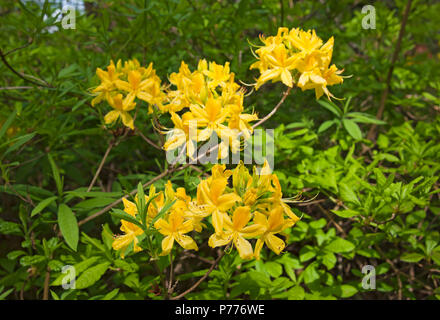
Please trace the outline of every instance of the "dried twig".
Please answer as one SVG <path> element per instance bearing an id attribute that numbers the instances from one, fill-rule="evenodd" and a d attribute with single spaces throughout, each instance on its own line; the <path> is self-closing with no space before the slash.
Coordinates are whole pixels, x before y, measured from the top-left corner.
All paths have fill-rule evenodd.
<path id="1" fill-rule="evenodd" d="M 94 185 L 99 174 L 102 169 L 105 162 L 111 150 L 115 144 L 115 140 L 111 140 L 103 157 L 95 174 L 87 190 L 87 192 L 91 192 L 90 191 Z"/>
<path id="2" fill-rule="evenodd" d="M 398 37 L 394 51 L 389 69 L 387 74 L 386 83 L 386 87 L 381 97 L 379 108 L 377 113 L 376 118 L 380 120 L 382 118 L 385 107 L 386 101 L 389 93 L 391 89 L 391 79 L 393 74 L 394 66 L 397 60 L 400 50 L 401 44 L 403 37 L 411 6 L 412 0 L 408 0 L 403 16 L 399 33 Z M 368 132 L 367 139 L 371 140 L 375 139 L 377 125 L 373 124 Z"/>
<path id="3" fill-rule="evenodd" d="M 15 74 L 24 80 L 37 86 L 40 87 L 42 86 L 52 88 L 52 86 L 44 80 L 37 78 L 33 76 L 24 74 L 17 71 L 10 65 L 6 59 L 6 56 L 0 48 L 0 58 L 6 66 L 9 69 Z M 30 78 L 34 79 L 40 82 L 40 83 L 35 82 L 35 81 L 30 79 Z"/>
<path id="4" fill-rule="evenodd" d="M 146 137 L 145 136 L 141 131 L 136 128 L 135 130 L 135 134 L 139 135 L 142 139 L 155 148 L 159 150 L 162 150 L 162 148 Z"/>
<path id="5" fill-rule="evenodd" d="M 175 297 L 171 297 L 170 299 L 173 300 L 177 300 L 182 298 L 187 294 L 191 292 L 197 288 L 209 275 L 214 269 L 218 264 L 226 252 L 229 248 L 231 244 L 232 243 L 229 243 L 224 250 L 223 250 L 207 272 L 206 272 L 204 276 L 197 281 L 194 285 L 182 293 Z"/>

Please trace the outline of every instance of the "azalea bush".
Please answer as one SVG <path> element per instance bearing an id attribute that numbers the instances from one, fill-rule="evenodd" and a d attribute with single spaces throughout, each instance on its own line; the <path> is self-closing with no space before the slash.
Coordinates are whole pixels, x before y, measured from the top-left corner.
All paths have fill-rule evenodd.
<path id="1" fill-rule="evenodd" d="M 361 4 L 349 0 L 325 3 L 277 1 L 131 1 L 86 1 L 74 11 L 73 30 L 62 25 L 68 13 L 59 9 L 59 4 L 46 1 L 1 2 L 0 51 L 2 79 L 0 94 L 1 199 L 0 214 L 0 299 L 345 299 L 440 299 L 440 205 L 438 188 L 440 124 L 439 111 L 439 35 L 436 31 L 438 4 L 418 1 L 379 1 L 366 11 Z"/>

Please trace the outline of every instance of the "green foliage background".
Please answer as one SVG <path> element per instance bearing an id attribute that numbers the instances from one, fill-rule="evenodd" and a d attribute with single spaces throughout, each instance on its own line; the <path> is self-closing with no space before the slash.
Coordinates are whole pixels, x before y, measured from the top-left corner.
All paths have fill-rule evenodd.
<path id="1" fill-rule="evenodd" d="M 222 63 L 229 61 L 237 79 L 250 84 L 258 74 L 248 66 L 255 61 L 248 43 L 258 44 L 258 34 L 273 35 L 280 26 L 314 29 L 321 38 L 335 37 L 333 62 L 352 78 L 330 89 L 334 95 L 346 99 L 332 103 L 315 100 L 314 93 L 294 90 L 277 113 L 264 126 L 275 129 L 275 171 L 280 179 L 285 197 L 301 194 L 312 201 L 293 205 L 305 214 L 289 234 L 287 250 L 279 256 L 264 250 L 263 261 L 242 261 L 234 251 L 224 256 L 218 267 L 200 287 L 184 297 L 193 299 L 440 299 L 440 205 L 438 191 L 440 140 L 439 3 L 435 1 L 413 1 L 391 82 L 383 122 L 375 120 L 398 36 L 406 1 L 391 0 L 368 3 L 358 1 L 228 0 L 173 0 L 85 1 L 86 12 L 77 12 L 75 29 L 62 29 L 52 14 L 58 6 L 48 3 L 0 0 L 0 49 L 9 66 L 23 75 L 18 77 L 2 60 L 0 67 L 0 182 L 0 299 L 15 299 L 121 299 L 162 299 L 163 288 L 153 267 L 140 252 L 121 260 L 111 248 L 112 235 L 118 232 L 119 220 L 107 213 L 82 225 L 77 230 L 71 225 L 97 212 L 129 191 L 157 176 L 167 166 L 163 153 L 146 144 L 140 137 L 129 134 L 123 142 L 114 147 L 92 193 L 86 190 L 113 134 L 103 129 L 102 108 L 91 108 L 88 89 L 97 83 L 95 68 L 106 66 L 111 60 L 136 58 L 144 64 L 151 61 L 162 79 L 178 69 L 182 59 L 194 69 L 201 58 Z M 218 252 L 204 244 L 196 257 L 178 250 L 179 264 L 175 265 L 178 282 L 174 292 L 182 292 L 207 271 Z M 264 116 L 273 109 L 285 88 L 281 83 L 266 85 L 246 98 L 246 106 Z M 200 173 L 191 169 L 171 176 L 172 182 L 194 193 Z M 61 289 L 62 266 L 75 265 L 77 272 L 76 290 Z M 376 10 L 376 29 L 362 30 L 362 6 L 372 3 Z M 376 267 L 376 290 L 362 289 L 362 268 L 365 264 Z M 136 125 L 152 140 L 159 141 L 145 109 L 137 116 Z M 373 124 L 379 124 L 377 142 L 366 139 L 366 134 Z M 159 260 L 161 271 L 169 270 L 169 259 Z M 65 239 L 58 234 L 63 226 L 72 234 Z M 167 179 L 161 179 L 155 184 L 161 189 Z"/>

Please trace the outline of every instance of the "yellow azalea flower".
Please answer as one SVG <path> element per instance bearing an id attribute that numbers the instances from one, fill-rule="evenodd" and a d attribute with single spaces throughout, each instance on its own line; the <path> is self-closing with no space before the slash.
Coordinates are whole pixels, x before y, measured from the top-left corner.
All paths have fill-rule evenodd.
<path id="1" fill-rule="evenodd" d="M 94 93 L 98 93 L 98 96 L 91 101 L 91 105 L 94 106 L 100 102 L 104 99 L 108 99 L 110 97 L 110 93 L 116 89 L 115 82 L 118 80 L 121 73 L 117 72 L 116 68 L 113 61 L 111 61 L 109 66 L 107 67 L 107 71 L 102 70 L 101 68 L 97 68 L 96 73 L 101 80 L 101 84 L 95 88 L 92 92 Z"/>
<path id="2" fill-rule="evenodd" d="M 337 69 L 335 65 L 329 66 L 332 56 L 334 39 L 332 37 L 320 50 L 316 50 L 312 53 L 304 57 L 298 65 L 298 70 L 302 73 L 298 81 L 298 85 L 303 91 L 309 89 L 315 89 L 316 98 L 318 99 L 325 93 L 329 99 L 334 96 L 331 94 L 327 88 L 328 85 L 338 84 L 343 82 L 343 78 L 338 75 L 342 73 L 342 71 Z"/>
<path id="3" fill-rule="evenodd" d="M 280 205 L 283 209 L 285 214 L 295 223 L 300 220 L 298 216 L 296 216 L 287 203 L 286 204 L 282 198 L 282 196 L 281 185 L 280 185 L 278 177 L 275 174 L 271 175 L 271 184 L 275 187 L 273 196 L 269 199 L 269 201 L 273 201 L 274 204 L 276 204 Z"/>
<path id="4" fill-rule="evenodd" d="M 193 230 L 193 223 L 191 220 L 183 221 L 185 220 L 182 214 L 177 211 L 172 211 L 168 217 L 168 221 L 162 218 L 158 219 L 154 225 L 154 227 L 162 234 L 166 236 L 162 241 L 162 253 L 159 255 L 165 255 L 169 254 L 172 249 L 175 240 L 180 246 L 181 246 L 185 249 L 190 250 L 198 250 L 198 246 L 193 239 L 185 234 Z"/>
<path id="5" fill-rule="evenodd" d="M 234 172 L 230 170 L 226 170 L 226 165 L 224 164 L 215 164 L 211 169 L 212 177 L 209 179 L 214 179 L 221 178 L 228 179 L 233 173 Z"/>
<path id="6" fill-rule="evenodd" d="M 208 244 L 212 247 L 222 246 L 226 245 L 232 241 L 242 259 L 251 259 L 253 256 L 252 244 L 245 238 L 253 238 L 260 235 L 264 232 L 264 227 L 258 224 L 254 224 L 247 226 L 251 218 L 250 206 L 240 206 L 235 209 L 233 214 L 232 221 L 229 216 L 226 216 L 224 226 L 225 231 L 220 235 L 216 233 L 210 236 Z"/>
<path id="7" fill-rule="evenodd" d="M 260 225 L 264 227 L 264 232 L 257 241 L 255 247 L 255 257 L 258 261 L 260 258 L 260 253 L 264 243 L 274 252 L 278 255 L 285 247 L 285 242 L 281 239 L 274 235 L 281 232 L 286 228 L 293 226 L 294 222 L 290 219 L 285 221 L 283 214 L 284 210 L 280 205 L 271 210 L 268 217 L 262 213 L 256 212 L 254 219 L 254 223 Z"/>
<path id="8" fill-rule="evenodd" d="M 249 171 L 245 166 L 242 160 L 241 159 L 239 163 L 237 166 L 233 171 L 232 177 L 233 175 L 233 187 L 236 193 L 241 196 L 245 193 L 247 188 L 249 187 L 252 182 L 252 178 L 250 174 L 249 175 Z"/>
<path id="9" fill-rule="evenodd" d="M 142 80 L 142 76 L 140 72 L 136 70 L 132 70 L 128 72 L 127 81 L 119 80 L 115 82 L 118 89 L 128 92 L 128 97 L 133 100 L 137 97 L 138 98 L 151 104 L 154 103 L 153 98 L 151 94 L 147 92 L 150 87 L 153 86 L 154 82 L 151 78 L 149 78 Z"/>
<path id="10" fill-rule="evenodd" d="M 338 69 L 333 65 L 329 68 L 332 57 L 334 39 L 332 36 L 323 46 L 323 41 L 316 34 L 314 30 L 304 31 L 298 28 L 290 30 L 290 33 L 287 28 L 279 28 L 277 36 L 265 38 L 259 37 L 264 44 L 264 46 L 256 50 L 256 57 L 258 61 L 251 65 L 250 69 L 258 68 L 261 73 L 256 83 L 255 90 L 268 81 L 272 79 L 272 82 L 281 81 L 291 88 L 295 82 L 303 90 L 314 89 L 317 100 L 325 93 L 329 99 L 334 98 L 327 88 L 327 86 L 343 83 L 342 71 Z"/>
<path id="11" fill-rule="evenodd" d="M 293 86 L 293 80 L 291 72 L 295 67 L 295 65 L 297 58 L 296 56 L 288 56 L 288 52 L 284 45 L 277 45 L 271 53 L 269 53 L 264 57 L 268 60 L 269 68 L 261 74 L 257 81 L 255 88 L 257 90 L 261 85 L 270 80 L 274 81 L 273 82 L 281 80 L 286 86 L 291 87 Z"/>
<path id="12" fill-rule="evenodd" d="M 210 138 L 214 130 L 219 137 L 234 137 L 234 132 L 223 124 L 229 115 L 228 109 L 222 107 L 221 100 L 213 98 L 208 98 L 207 103 L 203 106 L 194 104 L 190 106 L 190 109 L 195 121 L 197 121 L 197 126 L 207 127 L 199 132 L 197 141 L 204 141 Z"/>
<path id="13" fill-rule="evenodd" d="M 241 201 L 241 198 L 233 192 L 229 193 L 224 193 L 227 185 L 227 178 L 219 178 L 201 181 L 197 188 L 197 201 L 198 205 L 203 205 L 203 210 L 207 216 L 208 215 L 212 214 L 212 223 L 216 233 L 221 233 L 223 226 L 223 219 L 227 216 L 226 211 L 230 209 L 236 202 Z"/>
<path id="14" fill-rule="evenodd" d="M 204 103 L 208 93 L 206 87 L 205 78 L 201 71 L 197 70 L 191 73 L 187 65 L 182 60 L 180 68 L 178 73 L 172 73 L 170 76 L 170 83 L 177 87 L 177 90 L 168 90 L 168 97 L 169 103 L 163 107 L 163 111 L 168 112 L 172 111 L 177 112 L 184 108 L 189 107 L 191 103 Z M 198 65 L 201 65 L 200 61 Z"/>
<path id="15" fill-rule="evenodd" d="M 224 87 L 225 87 L 227 82 L 231 76 L 230 72 L 229 63 L 230 62 L 226 62 L 224 66 L 223 65 L 219 65 L 214 62 L 210 62 L 209 65 L 209 69 L 203 71 L 206 76 L 210 79 L 209 84 L 208 83 L 209 88 L 216 88 L 217 86 Z"/>
<path id="16" fill-rule="evenodd" d="M 135 58 L 124 62 L 124 66 L 122 66 L 119 59 L 117 66 L 124 74 L 128 74 L 130 71 L 137 70 L 141 68 L 139 61 Z M 152 67 L 152 65 L 150 62 L 150 66 Z"/>
<path id="17" fill-rule="evenodd" d="M 110 124 L 116 121 L 120 117 L 121 117 L 123 124 L 133 130 L 134 128 L 133 118 L 131 116 L 128 111 L 134 110 L 136 103 L 132 99 L 132 98 L 128 96 L 123 99 L 122 94 L 118 94 L 113 97 L 109 97 L 108 103 L 115 109 L 106 114 L 104 118 L 105 124 Z"/>
<path id="18" fill-rule="evenodd" d="M 243 91 L 238 93 L 236 93 L 229 98 L 225 106 L 229 109 L 230 115 L 228 122 L 228 126 L 229 128 L 238 132 L 241 132 L 245 139 L 249 139 L 249 138 L 253 131 L 253 127 L 248 123 L 252 121 L 258 120 L 258 116 L 255 114 L 243 114 L 244 108 L 243 103 L 244 95 Z"/>
<path id="19" fill-rule="evenodd" d="M 300 55 L 304 55 L 309 54 L 316 50 L 320 48 L 323 42 L 316 34 L 315 30 L 309 31 L 311 30 L 305 31 L 298 29 L 292 29 L 288 35 L 287 38 L 292 46 L 298 50 Z"/>
<path id="20" fill-rule="evenodd" d="M 197 204 L 194 203 L 189 195 L 186 194 L 186 190 L 183 188 L 177 188 L 175 194 L 177 200 L 175 205 L 178 205 L 182 211 L 185 219 L 190 220 L 193 222 L 194 231 L 201 232 L 203 227 L 207 226 L 201 222 L 205 218 L 204 212 L 197 207 Z"/>
<path id="21" fill-rule="evenodd" d="M 175 127 L 173 129 L 162 132 L 170 135 L 168 138 L 163 147 L 165 151 L 173 150 L 183 145 L 187 148 L 187 154 L 192 160 L 194 157 L 197 139 L 197 130 L 195 122 L 190 122 L 194 120 L 193 113 L 187 112 L 181 117 L 174 112 L 170 112 L 172 121 Z M 190 130 L 191 124 L 192 126 Z"/>
<path id="22" fill-rule="evenodd" d="M 134 224 L 124 220 L 121 220 L 121 229 L 124 233 L 124 235 L 117 236 L 113 241 L 112 246 L 114 250 L 121 250 L 121 257 L 124 258 L 124 254 L 127 247 L 134 241 L 134 252 L 138 252 L 142 250 L 138 245 L 138 241 L 137 237 L 143 233 L 142 229 Z M 135 217 L 137 213 L 137 209 L 135 204 L 131 202 L 124 198 L 122 199 L 124 206 L 124 211 L 134 217 Z"/>
<path id="23" fill-rule="evenodd" d="M 156 216 L 165 205 L 165 198 L 163 192 L 156 193 L 154 186 L 153 188 L 150 188 L 150 192 L 147 201 L 152 198 L 155 197 L 150 203 L 147 209 L 147 223 L 150 223 L 152 219 L 154 219 Z"/>

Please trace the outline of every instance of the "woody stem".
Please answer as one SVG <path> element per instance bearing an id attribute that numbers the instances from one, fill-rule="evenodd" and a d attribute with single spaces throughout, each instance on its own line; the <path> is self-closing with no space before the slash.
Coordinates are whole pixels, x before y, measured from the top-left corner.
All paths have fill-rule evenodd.
<path id="1" fill-rule="evenodd" d="M 207 272 L 206 272 L 204 276 L 197 281 L 194 285 L 182 293 L 177 296 L 169 298 L 172 300 L 176 300 L 180 299 L 197 288 L 209 275 L 214 269 L 218 264 L 225 254 L 231 245 L 231 243 L 229 243 L 224 250 L 223 250 L 215 261 Z"/>

